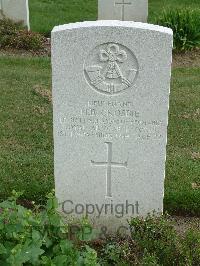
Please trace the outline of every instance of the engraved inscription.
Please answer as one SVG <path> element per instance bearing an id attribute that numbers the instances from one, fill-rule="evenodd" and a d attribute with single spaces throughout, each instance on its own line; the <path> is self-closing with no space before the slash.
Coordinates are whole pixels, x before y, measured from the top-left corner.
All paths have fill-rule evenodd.
<path id="1" fill-rule="evenodd" d="M 112 184 L 112 167 L 122 167 L 127 168 L 128 164 L 128 162 L 127 161 L 122 163 L 114 162 L 112 160 L 112 153 L 113 155 L 112 148 L 112 143 L 110 142 L 105 142 L 105 143 L 107 146 L 108 151 L 107 154 L 108 158 L 107 162 L 96 162 L 92 160 L 91 161 L 92 165 L 97 166 L 107 166 L 106 183 L 106 197 L 112 197 L 112 192 L 111 188 Z"/>
<path id="2" fill-rule="evenodd" d="M 109 95 L 115 95 L 120 93 L 124 91 L 133 85 L 136 79 L 138 74 L 139 68 L 138 62 L 134 54 L 126 47 L 120 44 L 114 43 L 106 43 L 98 46 L 90 53 L 84 65 L 84 71 L 87 82 L 97 91 L 104 94 Z"/>
<path id="3" fill-rule="evenodd" d="M 125 6 L 131 5 L 133 3 L 129 2 L 128 2 L 124 0 L 120 1 L 122 2 L 117 1 L 119 2 L 115 2 L 115 5 L 120 5 L 121 7 L 121 20 L 124 21 L 125 19 Z"/>
<path id="4" fill-rule="evenodd" d="M 70 112 L 63 113 L 59 115 L 59 128 L 58 135 L 62 137 L 75 137 L 80 138 L 80 137 L 104 139 L 107 142 L 117 139 L 121 139 L 125 140 L 131 138 L 137 140 L 147 141 L 154 140 L 158 140 L 162 138 L 163 127 L 165 127 L 165 123 L 161 120 L 145 119 L 146 115 L 135 109 L 135 105 L 133 101 L 93 100 L 92 99 L 86 103 L 68 103 L 68 107 L 70 104 Z"/>

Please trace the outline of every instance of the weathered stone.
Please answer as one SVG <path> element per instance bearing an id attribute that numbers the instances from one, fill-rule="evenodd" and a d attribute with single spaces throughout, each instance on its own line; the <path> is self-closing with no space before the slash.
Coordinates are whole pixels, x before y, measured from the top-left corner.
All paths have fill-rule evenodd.
<path id="1" fill-rule="evenodd" d="M 126 224 L 126 219 L 136 215 L 144 216 L 153 211 L 160 213 L 163 209 L 165 165 L 170 81 L 172 50 L 172 33 L 170 29 L 158 26 L 131 22 L 109 21 L 98 21 L 71 24 L 55 27 L 52 32 L 53 99 L 54 113 L 54 156 L 56 194 L 63 208 L 64 212 L 76 217 L 87 214 L 95 225 L 108 226 L 109 229 Z"/>

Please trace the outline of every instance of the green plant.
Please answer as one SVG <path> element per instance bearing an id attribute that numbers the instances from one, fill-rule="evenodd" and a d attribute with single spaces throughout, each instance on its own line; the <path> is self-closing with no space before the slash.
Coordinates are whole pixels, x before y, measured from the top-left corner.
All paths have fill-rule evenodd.
<path id="1" fill-rule="evenodd" d="M 0 47 L 4 47 L 8 46 L 11 41 L 14 35 L 15 37 L 17 33 L 17 31 L 23 29 L 22 24 L 20 23 L 14 23 L 12 20 L 8 19 L 1 19 L 0 22 Z"/>
<path id="2" fill-rule="evenodd" d="M 48 194 L 46 206 L 39 206 L 32 202 L 33 210 L 27 209 L 17 203 L 22 194 L 13 191 L 12 196 L 5 201 L 0 203 L 0 265 L 12 266 L 33 265 L 58 266 L 90 266 L 105 265 L 127 266 L 131 265 L 168 266 L 174 265 L 183 266 L 195 266 L 199 265 L 200 257 L 200 232 L 191 230 L 183 237 L 178 236 L 171 223 L 168 221 L 166 216 L 158 217 L 149 215 L 145 220 L 141 218 L 135 218 L 131 220 L 130 225 L 132 232 L 132 237 L 114 237 L 103 240 L 94 240 L 96 241 L 83 240 L 83 234 L 72 241 L 70 235 L 70 225 L 65 222 L 63 217 L 57 210 L 58 204 L 53 192 Z M 88 221 L 85 219 L 79 223 L 84 228 L 88 228 Z"/>
<path id="3" fill-rule="evenodd" d="M 13 40 L 14 42 L 12 46 L 15 48 L 20 49 L 31 50 L 36 51 L 42 49 L 44 46 L 44 39 L 40 34 L 32 32 L 29 32 L 25 30 L 21 30 L 17 32 L 16 36 Z"/>
<path id="4" fill-rule="evenodd" d="M 184 252 L 187 254 L 190 265 L 199 265 L 200 261 L 200 231 L 194 230 L 189 230 L 186 234 L 186 235 L 183 242 L 184 248 Z"/>
<path id="5" fill-rule="evenodd" d="M 165 265 L 183 265 L 187 262 L 187 258 L 183 252 L 183 249 L 179 238 L 172 224 L 168 222 L 165 216 L 157 217 L 154 215 L 150 216 L 149 214 L 146 219 L 138 218 L 132 219 L 130 223 L 132 234 L 133 239 L 139 246 L 143 255 L 143 260 L 148 261 L 156 265 L 158 264 Z"/>
<path id="6" fill-rule="evenodd" d="M 12 48 L 30 50 L 36 51 L 42 49 L 44 46 L 44 37 L 41 35 L 37 33 L 31 32 L 28 31 L 23 28 L 22 24 L 13 22 L 12 20 L 8 19 L 4 19 L 0 20 L 0 47 L 3 48 L 7 48 L 5 47 Z"/>
<path id="7" fill-rule="evenodd" d="M 12 35 L 17 31 L 15 30 L 19 30 L 24 28 L 21 22 L 15 22 L 10 19 L 6 18 L 2 19 L 0 19 L 0 33 L 4 35 Z"/>
<path id="8" fill-rule="evenodd" d="M 110 264 L 108 265 L 115 265 L 119 262 L 121 255 L 121 251 L 118 244 L 116 243 L 108 243 L 103 249 L 101 256 L 102 257 L 103 257 L 106 262 Z"/>
<path id="9" fill-rule="evenodd" d="M 145 248 L 143 256 L 141 263 L 141 265 L 155 266 L 159 266 L 158 262 L 157 261 L 157 257 L 153 254 L 149 254 Z"/>
<path id="10" fill-rule="evenodd" d="M 174 38 L 174 49 L 178 51 L 183 51 L 192 49 L 200 46 L 200 10 L 180 9 L 174 9 L 176 10 L 172 10 L 164 11 L 161 15 L 156 22 L 158 24 L 167 27 L 171 28 L 173 30 Z"/>
<path id="11" fill-rule="evenodd" d="M 0 204 L 0 210 L 1 214 L 0 219 L 0 265 L 10 265 L 14 266 L 29 265 L 47 265 L 51 266 L 82 265 L 97 265 L 97 256 L 96 251 L 87 246 L 84 246 L 80 248 L 77 247 L 67 238 L 69 225 L 65 223 L 61 215 L 56 210 L 58 206 L 56 199 L 51 192 L 48 196 L 47 204 L 42 211 L 36 204 L 34 210 L 29 210 L 17 204 L 17 200 L 21 195 L 21 193 L 17 193 L 13 190 L 13 195 L 7 200 L 1 203 Z"/>
<path id="12" fill-rule="evenodd" d="M 126 237 L 122 239 L 118 237 L 116 238 L 107 239 L 106 243 L 104 243 L 103 247 L 102 247 L 99 255 L 100 259 L 100 265 L 112 265 L 123 266 L 134 265 L 138 265 L 139 261 L 138 251 L 137 246 L 130 239 Z"/>

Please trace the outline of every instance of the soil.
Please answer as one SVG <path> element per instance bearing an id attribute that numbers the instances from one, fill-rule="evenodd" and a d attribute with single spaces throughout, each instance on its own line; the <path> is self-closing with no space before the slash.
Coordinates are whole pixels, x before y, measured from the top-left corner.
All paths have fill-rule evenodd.
<path id="1" fill-rule="evenodd" d="M 9 48 L 0 48 L 0 56 L 4 55 L 7 56 L 14 56 L 31 57 L 39 56 L 44 57 L 49 56 L 50 58 L 51 52 L 51 43 L 50 45 L 51 40 L 48 38 L 44 38 L 44 48 L 40 50 L 36 51 L 30 50 L 29 51 L 25 50 Z"/>
<path id="2" fill-rule="evenodd" d="M 49 102 L 52 103 L 52 91 L 51 89 L 47 89 L 43 87 L 40 85 L 35 85 L 33 88 L 34 92 L 38 95 L 44 98 Z"/>
<path id="3" fill-rule="evenodd" d="M 189 51 L 182 53 L 174 53 L 173 56 L 173 62 L 172 66 L 176 68 L 179 67 L 200 67 L 200 48 L 196 49 L 191 51 Z"/>
<path id="4" fill-rule="evenodd" d="M 200 231 L 200 217 L 178 216 L 171 216 L 170 220 L 172 221 L 176 230 L 178 234 L 183 235 L 190 229 L 194 229 Z"/>

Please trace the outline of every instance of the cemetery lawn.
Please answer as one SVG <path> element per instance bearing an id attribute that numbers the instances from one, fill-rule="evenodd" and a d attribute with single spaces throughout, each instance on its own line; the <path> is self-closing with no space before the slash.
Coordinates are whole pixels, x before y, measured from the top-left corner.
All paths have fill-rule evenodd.
<path id="1" fill-rule="evenodd" d="M 30 17 L 31 29 L 34 31 L 44 33 L 47 35 L 49 35 L 52 28 L 56 25 L 63 24 L 80 21 L 89 20 L 97 20 L 97 5 L 98 0 L 73 0 L 69 1 L 59 0 L 29 0 L 30 12 Z M 199 9 L 200 5 L 199 0 L 149 0 L 149 22 L 152 23 L 155 21 L 155 17 L 159 16 L 163 9 L 186 8 Z"/>
<path id="2" fill-rule="evenodd" d="M 50 58 L 34 58 L 22 57 L 0 56 L 0 88 L 1 92 L 0 103 L 0 166 L 0 199 L 4 199 L 11 195 L 11 190 L 24 191 L 24 199 L 39 202 L 44 202 L 45 196 L 54 186 L 53 173 L 53 147 L 52 124 L 51 83 Z M 200 124 L 200 68 L 174 68 L 172 74 L 172 84 L 170 100 L 170 117 L 168 133 L 167 165 L 165 189 L 165 209 L 171 214 L 188 214 L 200 216 L 200 136 L 199 132 Z"/>
<path id="3" fill-rule="evenodd" d="M 51 105 L 47 100 L 36 93 L 38 85 L 45 89 L 49 89 L 51 81 L 50 70 L 50 59 L 29 58 L 0 57 L 0 67 L 1 71 L 0 78 L 0 89 L 1 93 L 0 102 L 0 163 L 1 167 L 0 172 L 0 198 L 4 198 L 9 195 L 11 190 L 15 188 L 18 191 L 25 191 L 24 196 L 29 199 L 42 201 L 45 197 L 46 193 L 53 187 L 53 162 L 52 123 L 52 110 Z"/>

